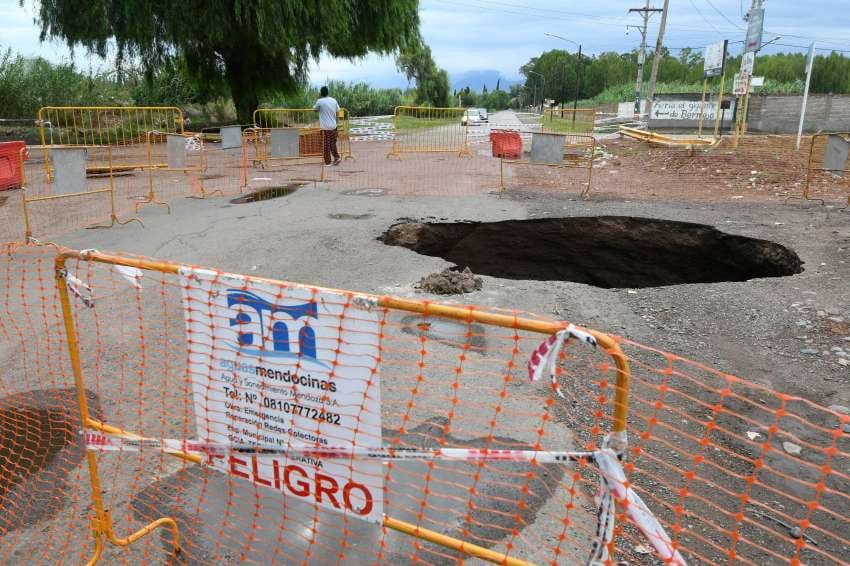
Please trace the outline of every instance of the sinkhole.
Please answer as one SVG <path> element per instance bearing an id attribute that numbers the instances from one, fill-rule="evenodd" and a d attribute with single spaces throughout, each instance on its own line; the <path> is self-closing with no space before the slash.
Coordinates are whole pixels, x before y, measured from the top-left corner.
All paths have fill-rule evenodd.
<path id="1" fill-rule="evenodd" d="M 407 221 L 392 225 L 379 239 L 385 244 L 404 247 L 423 255 L 440 257 L 461 267 L 468 267 L 476 274 L 509 279 L 570 281 L 606 288 L 639 288 L 682 284 L 745 281 L 756 278 L 791 276 L 803 271 L 803 263 L 794 251 L 774 242 L 725 233 L 707 225 L 658 219 L 620 216 L 597 216 L 478 222 L 434 223 Z"/>

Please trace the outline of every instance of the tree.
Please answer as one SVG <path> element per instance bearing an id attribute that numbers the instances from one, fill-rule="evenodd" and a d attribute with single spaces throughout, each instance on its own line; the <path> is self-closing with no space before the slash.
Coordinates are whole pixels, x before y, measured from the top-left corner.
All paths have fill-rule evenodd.
<path id="1" fill-rule="evenodd" d="M 478 100 L 475 92 L 471 90 L 469 86 L 466 86 L 461 92 L 461 105 L 465 107 L 472 107 L 476 106 Z"/>
<path id="2" fill-rule="evenodd" d="M 496 84 L 495 91 L 500 91 L 500 78 L 497 78 L 497 82 Z"/>
<path id="3" fill-rule="evenodd" d="M 362 57 L 372 50 L 386 55 L 419 39 L 418 0 L 324 0 L 320 2 L 269 0 L 187 0 L 183 2 L 138 0 L 87 0 L 81 3 L 62 0 L 39 0 L 37 18 L 41 28 L 41 39 L 59 39 L 71 46 L 80 45 L 101 56 L 107 56 L 108 47 L 115 46 L 118 66 L 124 59 L 138 59 L 146 69 L 155 70 L 169 57 L 179 54 L 185 61 L 187 72 L 202 91 L 229 88 L 241 123 L 247 123 L 262 94 L 294 91 L 306 83 L 308 63 L 324 52 L 332 56 L 347 58 Z"/>
<path id="4" fill-rule="evenodd" d="M 404 47 L 400 49 L 396 59 L 397 68 L 404 73 L 407 79 L 416 81 L 416 99 L 417 103 L 438 107 L 448 107 L 450 87 L 447 71 L 437 67 L 430 49 L 419 36 L 414 40 L 408 42 Z"/>

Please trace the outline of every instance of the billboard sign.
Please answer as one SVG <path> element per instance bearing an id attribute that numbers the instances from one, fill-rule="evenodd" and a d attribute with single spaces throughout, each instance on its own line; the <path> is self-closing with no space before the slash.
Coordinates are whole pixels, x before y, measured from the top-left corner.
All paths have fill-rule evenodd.
<path id="1" fill-rule="evenodd" d="M 762 42 L 764 12 L 764 8 L 754 8 L 749 13 L 748 26 L 744 50 L 746 52 L 754 52 L 759 50 Z"/>
<path id="2" fill-rule="evenodd" d="M 704 78 L 708 78 L 720 76 L 723 74 L 726 56 L 727 41 L 723 40 L 709 45 L 704 49 Z"/>

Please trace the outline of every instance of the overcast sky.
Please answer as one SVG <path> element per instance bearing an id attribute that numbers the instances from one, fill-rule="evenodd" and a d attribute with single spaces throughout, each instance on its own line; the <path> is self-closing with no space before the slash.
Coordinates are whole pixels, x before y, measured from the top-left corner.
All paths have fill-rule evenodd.
<path id="1" fill-rule="evenodd" d="M 531 57 L 551 48 L 575 49 L 573 45 L 545 36 L 545 32 L 557 34 L 581 43 L 584 52 L 594 54 L 606 51 L 627 51 L 639 45 L 640 33 L 627 25 L 638 25 L 641 20 L 639 14 L 629 14 L 627 9 L 644 6 L 645 0 L 604 0 L 579 2 L 562 0 L 421 0 L 421 30 L 439 65 L 455 75 L 470 70 L 496 69 L 506 78 L 517 78 L 519 67 Z M 765 0 L 765 42 L 781 34 L 781 38 L 763 52 L 804 51 L 810 41 L 816 41 L 819 48 L 850 51 L 850 0 Z M 697 47 L 722 39 L 742 41 L 747 24 L 741 18 L 751 0 L 671 0 L 665 44 L 668 48 Z M 33 22 L 33 0 L 26 0 L 22 9 L 16 0 L 0 0 L 0 44 L 29 56 L 39 55 L 55 61 L 70 58 L 70 51 L 62 44 L 38 42 L 38 27 Z M 397 72 L 392 58 L 372 56 L 354 62 L 324 58 L 312 67 L 312 82 L 323 82 L 328 79 L 364 80 L 376 86 L 402 85 L 405 81 Z M 75 61 L 84 69 L 105 67 L 105 62 L 89 58 L 84 51 L 77 50 Z M 650 19 L 648 43 L 654 46 L 660 17 L 656 15 Z M 732 54 L 740 53 L 741 42 L 730 46 Z M 651 0 L 652 7 L 660 7 L 664 0 Z"/>

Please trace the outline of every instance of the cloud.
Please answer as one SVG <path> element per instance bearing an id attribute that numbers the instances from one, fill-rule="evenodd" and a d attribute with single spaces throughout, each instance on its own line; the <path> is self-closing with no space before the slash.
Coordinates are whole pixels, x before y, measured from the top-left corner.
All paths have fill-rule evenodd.
<path id="1" fill-rule="evenodd" d="M 421 30 L 439 65 L 454 74 L 480 69 L 497 69 L 504 77 L 517 77 L 520 66 L 543 51 L 556 48 L 575 50 L 573 45 L 545 36 L 544 32 L 557 33 L 582 44 L 584 54 L 596 54 L 606 51 L 628 51 L 639 47 L 639 33 L 633 29 L 627 34 L 627 25 L 636 26 L 641 20 L 638 14 L 629 14 L 628 10 L 643 4 L 642 0 L 608 0 L 604 2 L 576 4 L 552 0 L 423 0 L 420 5 Z M 802 10 L 799 0 L 772 0 L 766 4 L 765 40 L 774 37 L 770 32 L 783 35 L 783 39 L 765 49 L 769 52 L 804 50 L 810 40 L 816 37 L 819 47 L 850 50 L 850 10 L 846 10 L 846 0 L 808 0 Z M 746 23 L 741 18 L 741 0 L 692 0 L 688 2 L 671 2 L 665 45 L 671 48 L 700 47 L 720 39 L 730 39 L 732 54 L 738 53 L 745 33 Z M 39 55 L 55 61 L 69 59 L 72 53 L 61 43 L 39 43 L 39 28 L 33 22 L 33 6 L 30 2 L 22 8 L 13 0 L 4 0 L 0 5 L 0 43 L 27 56 Z M 324 57 L 311 65 L 311 82 L 318 84 L 330 79 L 369 82 L 376 86 L 405 86 L 408 82 L 396 69 L 393 57 L 372 55 L 353 61 Z M 109 64 L 77 49 L 76 61 L 98 68 Z M 656 14 L 650 21 L 647 43 L 654 47 L 659 18 Z"/>

